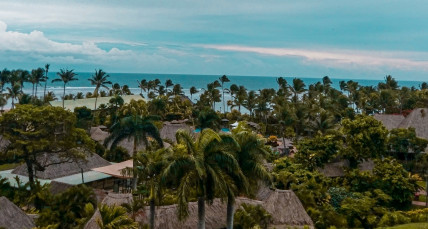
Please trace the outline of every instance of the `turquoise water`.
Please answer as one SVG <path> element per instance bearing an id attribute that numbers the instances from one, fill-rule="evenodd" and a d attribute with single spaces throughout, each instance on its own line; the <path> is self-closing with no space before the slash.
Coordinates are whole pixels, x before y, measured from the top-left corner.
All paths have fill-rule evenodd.
<path id="1" fill-rule="evenodd" d="M 222 128 L 221 131 L 226 132 L 230 132 L 230 129 L 228 128 Z M 194 133 L 198 133 L 202 131 L 200 130 L 202 129 L 198 128 L 194 130 Z"/>
<path id="2" fill-rule="evenodd" d="M 221 131 L 226 132 L 230 132 L 230 129 L 228 128 L 222 128 Z"/>
<path id="3" fill-rule="evenodd" d="M 160 74 L 126 73 L 109 73 L 110 77 L 109 80 L 113 82 L 122 85 L 126 84 L 130 87 L 132 92 L 136 94 L 140 94 L 140 90 L 138 87 L 137 80 L 152 80 L 158 78 L 163 84 L 167 79 L 171 79 L 175 83 L 179 83 L 183 88 L 184 93 L 190 97 L 189 92 L 190 87 L 194 86 L 199 89 L 206 88 L 206 85 L 218 79 L 221 75 L 196 75 L 174 74 Z M 225 83 L 225 87 L 229 88 L 231 84 L 243 85 L 249 90 L 257 90 L 265 88 L 272 88 L 277 89 L 276 77 L 260 76 L 228 76 L 231 82 Z M 92 75 L 93 73 L 85 72 L 78 73 L 77 77 L 79 80 L 70 82 L 67 86 L 66 91 L 67 94 L 71 93 L 75 94 L 82 91 L 85 95 L 88 92 L 93 92 L 94 88 L 90 84 L 88 80 Z M 60 100 L 62 93 L 62 86 L 61 82 L 53 83 L 48 82 L 48 91 L 53 91 Z M 365 80 L 351 79 L 364 86 L 376 85 L 384 80 Z M 418 87 L 422 83 L 418 81 L 398 81 L 400 86 L 412 87 L 413 86 Z M 322 80 L 322 77 L 318 78 L 301 78 L 307 86 Z M 343 80 L 347 81 L 348 79 L 331 79 L 333 84 L 331 85 L 339 90 L 339 82 Z M 32 85 L 28 83 L 24 85 L 24 93 L 31 93 Z M 49 72 L 49 81 L 57 77 L 55 72 Z M 43 95 L 43 88 L 39 86 L 38 93 L 39 96 Z M 217 103 L 216 108 L 217 110 L 221 109 L 222 103 Z M 284 77 L 291 84 L 293 77 Z M 196 93 L 193 97 L 194 102 L 199 96 Z M 226 101 L 230 99 L 230 96 L 226 94 L 225 99 Z"/>

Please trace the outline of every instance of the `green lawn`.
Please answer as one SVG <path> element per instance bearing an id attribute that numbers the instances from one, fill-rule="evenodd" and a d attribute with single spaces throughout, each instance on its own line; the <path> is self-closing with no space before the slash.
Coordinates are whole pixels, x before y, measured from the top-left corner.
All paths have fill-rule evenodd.
<path id="1" fill-rule="evenodd" d="M 17 163 L 12 163 L 10 164 L 6 164 L 0 165 L 0 171 L 8 170 L 13 169 L 18 166 L 20 165 Z"/>
<path id="2" fill-rule="evenodd" d="M 399 225 L 391 227 L 381 227 L 379 228 L 392 229 L 428 229 L 428 223 L 410 223 L 412 224 L 407 224 Z"/>

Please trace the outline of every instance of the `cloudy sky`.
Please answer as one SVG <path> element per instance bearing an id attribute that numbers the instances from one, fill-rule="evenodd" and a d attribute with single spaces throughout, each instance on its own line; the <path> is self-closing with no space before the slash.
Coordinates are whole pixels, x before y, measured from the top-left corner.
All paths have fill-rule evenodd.
<path id="1" fill-rule="evenodd" d="M 428 4 L 424 1 L 367 0 L 353 1 L 312 0 L 300 1 L 272 0 L 257 1 L 247 0 L 150 0 L 72 1 L 17 1 L 0 0 L 0 68 L 35 68 L 50 62 L 53 71 L 63 68 L 72 68 L 79 72 L 92 71 L 98 67 L 110 72 L 170 73 L 316 77 L 327 75 L 333 78 L 383 79 L 388 73 L 401 80 L 428 80 Z"/>

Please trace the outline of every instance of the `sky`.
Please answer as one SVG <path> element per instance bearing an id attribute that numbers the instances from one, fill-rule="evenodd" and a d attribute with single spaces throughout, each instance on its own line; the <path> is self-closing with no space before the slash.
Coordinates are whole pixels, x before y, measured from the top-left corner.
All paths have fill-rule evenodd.
<path id="1" fill-rule="evenodd" d="M 48 62 L 53 72 L 63 68 L 74 69 L 78 72 L 91 72 L 99 68 L 111 73 L 123 72 L 132 73 L 198 74 L 221 75 L 307 77 L 322 77 L 326 75 L 332 78 L 383 79 L 388 74 L 399 80 L 413 80 L 428 81 L 428 5 L 426 1 L 366 0 L 355 1 L 309 0 L 302 1 L 272 0 L 257 1 L 249 0 L 146 0 L 142 1 L 132 0 L 51 1 L 41 0 L 36 1 L 0 0 L 0 68 L 14 69 L 19 68 L 30 69 L 44 66 Z"/>

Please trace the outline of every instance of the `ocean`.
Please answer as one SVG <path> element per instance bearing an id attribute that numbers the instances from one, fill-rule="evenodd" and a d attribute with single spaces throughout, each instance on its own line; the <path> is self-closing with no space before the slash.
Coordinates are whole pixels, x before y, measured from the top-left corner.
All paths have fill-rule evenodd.
<path id="1" fill-rule="evenodd" d="M 126 84 L 130 87 L 131 91 L 135 94 L 139 94 L 140 92 L 137 81 L 140 81 L 144 79 L 149 80 L 159 79 L 163 84 L 167 79 L 171 79 L 174 84 L 179 83 L 183 88 L 184 93 L 188 96 L 190 87 L 194 86 L 199 89 L 206 88 L 207 84 L 217 80 L 222 75 L 197 75 L 175 74 L 156 74 L 134 73 L 109 73 L 109 80 L 122 86 Z M 258 90 L 266 88 L 272 88 L 277 89 L 278 85 L 276 81 L 277 77 L 261 76 L 228 76 L 231 82 L 225 83 L 225 87 L 229 88 L 231 84 L 243 85 L 249 90 Z M 77 72 L 77 76 L 78 80 L 70 82 L 66 87 L 66 94 L 82 92 L 85 94 L 88 92 L 93 92 L 94 88 L 88 80 L 93 74 L 92 72 Z M 49 80 L 47 88 L 47 91 L 53 91 L 58 99 L 60 100 L 63 92 L 63 88 L 61 82 L 51 83 L 52 79 L 57 78 L 56 72 L 49 72 Z M 375 86 L 380 82 L 384 82 L 384 80 L 379 80 L 353 79 L 351 80 L 356 81 L 363 86 Z M 412 87 L 413 86 L 418 88 L 422 82 L 418 81 L 398 81 L 400 86 Z M 310 85 L 322 80 L 322 78 L 309 78 L 299 77 L 303 80 L 307 87 Z M 331 78 L 333 88 L 339 89 L 339 82 L 343 80 L 347 81 L 351 79 L 337 79 Z M 32 86 L 29 82 L 24 85 L 24 92 L 31 94 L 32 90 Z M 43 83 L 38 90 L 38 96 L 43 96 Z M 284 77 L 290 85 L 294 77 Z M 223 109 L 220 107 L 222 103 L 217 103 L 216 109 Z M 199 97 L 197 94 L 192 96 L 194 101 Z M 226 100 L 230 99 L 230 95 L 225 95 Z M 10 107 L 9 103 L 6 108 Z"/>

